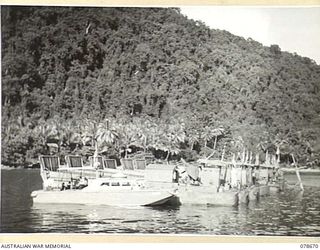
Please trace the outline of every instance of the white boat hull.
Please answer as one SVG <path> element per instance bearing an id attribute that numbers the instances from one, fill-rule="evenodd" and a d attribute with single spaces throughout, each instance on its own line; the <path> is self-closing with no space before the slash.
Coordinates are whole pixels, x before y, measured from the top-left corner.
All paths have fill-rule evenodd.
<path id="1" fill-rule="evenodd" d="M 79 190 L 50 191 L 49 191 L 39 190 L 40 191 L 35 191 L 31 194 L 34 203 L 61 204 L 75 204 L 98 205 L 121 206 L 152 206 L 161 205 L 169 201 L 176 196 L 169 191 L 161 190 L 163 191 L 155 190 L 123 190 L 103 192 L 95 192 Z"/>

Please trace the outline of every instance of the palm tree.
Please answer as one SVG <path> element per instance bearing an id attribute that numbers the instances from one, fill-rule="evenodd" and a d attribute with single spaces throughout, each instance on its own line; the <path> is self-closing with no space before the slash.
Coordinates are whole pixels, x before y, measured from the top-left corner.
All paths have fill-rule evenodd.
<path id="1" fill-rule="evenodd" d="M 20 122 L 16 121 L 8 122 L 7 120 L 6 124 L 2 123 L 2 128 L 1 126 L 2 134 L 2 140 L 10 140 L 20 131 L 22 127 Z"/>
<path id="2" fill-rule="evenodd" d="M 170 155 L 177 154 L 180 152 L 180 143 L 184 142 L 186 139 L 186 137 L 184 129 L 184 124 L 180 122 L 178 122 L 174 124 L 169 124 L 160 127 L 163 128 L 158 130 L 157 140 L 155 145 L 156 149 L 159 149 L 168 153 L 167 154 L 166 159 L 165 159 L 168 163 Z"/>
<path id="3" fill-rule="evenodd" d="M 47 122 L 43 120 L 41 120 L 37 126 L 32 131 L 34 135 L 40 139 L 40 144 L 46 149 L 48 148 L 47 143 L 47 142 L 50 137 L 54 137 L 55 132 L 55 128 L 53 123 L 51 122 Z"/>
<path id="4" fill-rule="evenodd" d="M 245 148 L 244 141 L 242 137 L 243 136 L 239 136 L 235 138 L 233 138 L 232 142 L 232 146 L 235 153 L 236 151 L 236 159 L 235 159 L 236 161 L 239 160 L 239 156 L 242 160 L 242 157 L 240 156 L 240 152 L 244 152 Z"/>
<path id="5" fill-rule="evenodd" d="M 116 128 L 116 124 L 114 120 L 109 119 L 105 119 L 104 121 L 99 123 L 97 129 L 97 135 L 96 140 L 97 138 L 97 144 L 102 146 L 104 144 L 108 145 L 113 144 L 115 143 L 119 136 Z"/>
<path id="6" fill-rule="evenodd" d="M 136 145 L 140 145 L 139 141 L 141 138 L 141 134 L 139 133 L 139 129 L 136 123 L 131 122 L 129 123 L 119 124 L 118 127 L 119 135 L 118 144 L 119 150 L 120 152 L 121 148 L 124 148 L 125 152 L 125 158 L 127 158 L 128 154 L 128 153 L 130 150 L 130 146 Z"/>
<path id="7" fill-rule="evenodd" d="M 156 134 L 157 134 L 159 130 L 159 126 L 157 122 L 154 120 L 152 120 L 147 118 L 144 118 L 136 120 L 138 129 L 138 134 L 140 138 L 141 147 L 145 150 L 143 151 L 146 152 L 146 150 L 152 147 L 153 147 L 155 140 Z"/>
<path id="8" fill-rule="evenodd" d="M 56 117 L 50 121 L 48 125 L 52 127 L 52 138 L 58 141 L 57 145 L 58 147 L 58 152 L 62 151 L 61 150 L 61 147 L 63 144 L 65 134 L 64 136 L 64 134 L 66 130 L 65 126 L 62 120 Z"/>
<path id="9" fill-rule="evenodd" d="M 217 139 L 218 137 L 224 135 L 225 131 L 225 129 L 221 127 L 217 128 L 212 130 L 212 136 L 216 137 L 215 138 L 214 145 L 214 149 L 213 147 L 214 151 L 216 149 Z"/>
<path id="10" fill-rule="evenodd" d="M 153 121 L 151 121 L 147 128 L 147 143 L 146 147 L 149 148 L 155 148 L 155 146 L 159 140 L 160 139 L 159 137 L 161 134 L 161 125 Z"/>
<path id="11" fill-rule="evenodd" d="M 96 120 L 88 119 L 84 119 L 81 121 L 83 121 L 80 125 L 81 135 L 81 139 L 82 143 L 84 146 L 88 144 L 89 142 L 95 149 L 95 154 L 98 154 L 98 146 L 97 139 L 98 127 L 98 123 Z"/>
<path id="12" fill-rule="evenodd" d="M 195 144 L 199 142 L 201 136 L 199 132 L 197 131 L 190 131 L 190 132 L 187 137 L 187 139 L 190 145 L 190 150 L 193 150 Z"/>
<path id="13" fill-rule="evenodd" d="M 281 147 L 283 150 L 283 145 L 287 145 L 284 147 L 288 147 L 289 144 L 287 140 L 278 138 L 273 142 L 276 147 L 276 153 L 277 159 L 277 163 L 280 163 Z"/>
<path id="14" fill-rule="evenodd" d="M 208 126 L 205 126 L 202 131 L 201 134 L 201 138 L 203 139 L 204 143 L 204 147 L 207 148 L 207 144 L 209 140 L 210 141 L 213 137 L 212 130 L 212 128 Z"/>
<path id="15" fill-rule="evenodd" d="M 81 132 L 76 120 L 68 120 L 67 122 L 63 124 L 62 128 L 63 138 L 63 142 L 70 148 L 72 143 L 76 143 L 77 144 L 81 142 Z"/>

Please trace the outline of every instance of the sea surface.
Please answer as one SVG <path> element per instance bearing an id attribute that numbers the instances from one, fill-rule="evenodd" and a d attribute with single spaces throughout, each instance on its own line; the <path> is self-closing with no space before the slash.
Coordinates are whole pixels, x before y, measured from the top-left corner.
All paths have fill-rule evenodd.
<path id="1" fill-rule="evenodd" d="M 160 234 L 231 235 L 316 236 L 320 236 L 320 175 L 301 175 L 306 190 L 302 193 L 295 189 L 291 189 L 284 192 L 263 197 L 259 201 L 236 207 L 221 207 L 201 205 L 183 205 L 176 207 L 169 206 L 160 208 L 140 207 L 129 208 L 102 206 L 76 205 L 33 205 L 30 194 L 33 190 L 41 189 L 42 185 L 39 170 L 13 169 L 1 171 L 1 216 L 0 227 L 1 233 L 85 233 L 89 234 L 100 233 Z M 285 175 L 288 182 L 294 184 L 297 180 L 295 175 Z"/>

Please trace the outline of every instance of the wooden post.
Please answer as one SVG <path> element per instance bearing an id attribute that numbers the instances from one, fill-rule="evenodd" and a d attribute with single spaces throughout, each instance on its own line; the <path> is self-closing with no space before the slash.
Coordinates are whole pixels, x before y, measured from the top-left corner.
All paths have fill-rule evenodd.
<path id="1" fill-rule="evenodd" d="M 240 190 L 242 187 L 242 165 L 240 165 Z"/>
<path id="2" fill-rule="evenodd" d="M 259 157 L 259 153 L 256 153 L 255 161 L 255 165 L 260 165 Z"/>
<path id="3" fill-rule="evenodd" d="M 225 167 L 224 177 L 224 181 L 226 184 L 226 179 L 228 168 L 228 166 Z"/>
<path id="4" fill-rule="evenodd" d="M 265 160 L 265 165 L 269 165 L 269 161 L 268 163 L 269 160 L 269 157 L 268 150 L 266 151 Z"/>
<path id="5" fill-rule="evenodd" d="M 225 150 L 225 146 L 224 144 L 223 151 L 221 157 L 221 161 L 225 160 L 224 159 Z"/>
<path id="6" fill-rule="evenodd" d="M 217 191 L 218 193 L 220 188 L 221 182 L 220 178 L 221 172 L 221 168 L 223 167 L 219 166 L 218 182 Z"/>
<path id="7" fill-rule="evenodd" d="M 244 148 L 242 155 L 241 163 L 243 163 L 241 164 L 245 163 L 246 151 Z"/>
<path id="8" fill-rule="evenodd" d="M 277 149 L 276 154 L 277 158 L 276 156 L 277 164 L 280 164 L 280 147 L 281 146 L 277 145 Z"/>
<path id="9" fill-rule="evenodd" d="M 236 162 L 236 157 L 234 152 L 232 155 L 232 164 L 235 164 Z"/>

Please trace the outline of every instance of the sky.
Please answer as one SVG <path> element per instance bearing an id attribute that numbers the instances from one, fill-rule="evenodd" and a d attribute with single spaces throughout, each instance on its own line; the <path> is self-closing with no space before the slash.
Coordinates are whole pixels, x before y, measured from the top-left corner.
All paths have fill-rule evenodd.
<path id="1" fill-rule="evenodd" d="M 274 44 L 279 45 L 282 51 L 295 52 L 299 55 L 311 58 L 320 65 L 320 7 L 254 7 L 224 6 L 213 6 L 193 7 L 181 7 L 181 13 L 192 19 L 201 21 L 211 28 L 215 29 L 226 30 L 233 34 L 247 38 L 251 38 L 267 46 Z"/>

